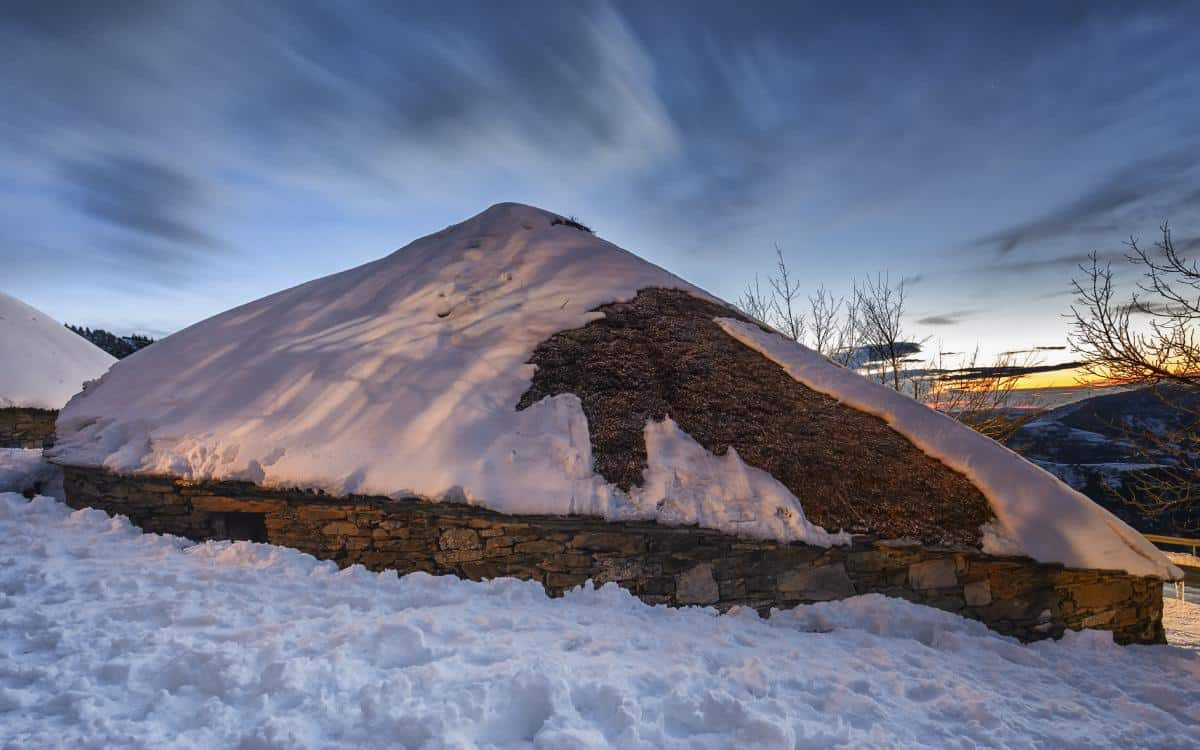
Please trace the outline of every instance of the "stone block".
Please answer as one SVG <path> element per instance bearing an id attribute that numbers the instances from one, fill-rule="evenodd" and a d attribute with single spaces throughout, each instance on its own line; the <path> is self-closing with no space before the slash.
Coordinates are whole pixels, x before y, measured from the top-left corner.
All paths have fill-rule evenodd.
<path id="1" fill-rule="evenodd" d="M 716 603 L 720 599 L 718 586 L 713 574 L 712 564 L 708 563 L 700 563 L 683 572 L 676 576 L 675 593 L 676 601 L 681 604 L 693 604 L 704 605 Z"/>
<path id="2" fill-rule="evenodd" d="M 615 552 L 630 554 L 638 552 L 642 544 L 632 535 L 613 532 L 585 532 L 575 534 L 567 545 L 573 548 L 583 549 L 592 551 Z"/>
<path id="3" fill-rule="evenodd" d="M 598 561 L 594 578 L 598 585 L 605 582 L 634 580 L 642 576 L 644 568 L 642 562 L 635 558 L 603 558 Z"/>
<path id="4" fill-rule="evenodd" d="M 443 532 L 439 539 L 439 547 L 443 550 L 458 550 L 477 549 L 481 547 L 479 535 L 473 530 L 464 528 L 450 528 Z"/>
<path id="5" fill-rule="evenodd" d="M 1114 617 L 1114 611 L 1104 611 L 1085 618 L 1079 623 L 1082 628 L 1098 628 L 1111 623 Z"/>
<path id="6" fill-rule="evenodd" d="M 555 555 L 537 564 L 538 569 L 550 572 L 586 572 L 590 570 L 592 559 L 590 554 L 563 552 Z"/>
<path id="7" fill-rule="evenodd" d="M 325 525 L 321 529 L 323 534 L 330 536 L 342 536 L 357 535 L 360 531 L 358 526 L 348 521 L 336 521 Z"/>
<path id="8" fill-rule="evenodd" d="M 563 545 L 559 543 L 551 541 L 529 541 L 519 543 L 514 546 L 514 553 L 523 555 L 547 556 L 563 551 Z"/>
<path id="9" fill-rule="evenodd" d="M 196 510 L 208 512 L 256 512 L 263 513 L 275 511 L 281 509 L 281 503 L 277 501 L 251 500 L 214 496 L 196 497 L 192 498 L 192 507 Z"/>
<path id="10" fill-rule="evenodd" d="M 1132 588 L 1127 580 L 1115 580 L 1117 581 L 1093 583 L 1075 587 L 1071 591 L 1073 599 L 1079 609 L 1106 609 L 1117 603 L 1126 601 L 1132 597 Z"/>
<path id="11" fill-rule="evenodd" d="M 325 521 L 346 519 L 348 511 L 344 508 L 324 506 L 302 506 L 296 509 L 296 515 L 303 519 L 314 521 Z"/>
<path id="12" fill-rule="evenodd" d="M 990 586 L 987 580 L 970 582 L 963 587 L 963 593 L 966 604 L 973 607 L 987 606 L 992 600 Z"/>
<path id="13" fill-rule="evenodd" d="M 444 565 L 451 566 L 466 562 L 473 562 L 481 560 L 483 556 L 482 550 L 476 549 L 465 549 L 461 550 L 450 550 L 439 552 L 434 555 L 434 560 L 438 563 Z"/>
<path id="14" fill-rule="evenodd" d="M 785 599 L 797 599 L 809 601 L 825 601 L 853 596 L 856 592 L 843 563 L 838 563 L 812 568 L 803 568 L 785 572 L 778 577 L 778 594 Z"/>
<path id="15" fill-rule="evenodd" d="M 909 585 L 916 590 L 938 589 L 956 587 L 958 583 L 956 564 L 954 558 L 940 558 L 912 564 L 908 568 L 908 575 Z"/>

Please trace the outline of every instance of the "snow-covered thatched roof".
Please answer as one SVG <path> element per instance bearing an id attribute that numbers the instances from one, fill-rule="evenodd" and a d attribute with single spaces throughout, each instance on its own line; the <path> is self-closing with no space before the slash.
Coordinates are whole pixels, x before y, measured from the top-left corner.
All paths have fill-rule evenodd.
<path id="1" fill-rule="evenodd" d="M 7 294 L 0 292 L 0 408 L 60 409 L 88 381 L 99 377 L 116 361 L 113 357 L 43 313 Z"/>
<path id="2" fill-rule="evenodd" d="M 60 416 L 53 458 L 60 463 L 201 479 L 242 479 L 270 486 L 318 487 L 334 494 L 417 495 L 433 499 L 467 501 L 510 513 L 579 514 L 697 524 L 743 534 L 828 545 L 848 542 L 844 529 L 886 535 L 883 529 L 856 528 L 854 503 L 872 502 L 866 490 L 872 471 L 887 469 L 914 476 L 903 492 L 954 485 L 954 493 L 933 503 L 945 519 L 972 517 L 970 535 L 988 550 L 1084 568 L 1108 568 L 1171 578 L 1178 572 L 1136 532 L 1047 473 L 972 430 L 845 370 L 747 320 L 730 307 L 674 276 L 546 211 L 510 202 L 422 239 L 380 260 L 272 295 L 196 324 L 113 368 L 99 384 L 72 400 Z M 868 413 L 887 421 L 887 438 L 860 440 L 866 451 L 836 453 L 845 464 L 847 520 L 818 527 L 805 513 L 806 492 L 821 494 L 820 476 L 786 483 L 783 468 L 806 457 L 777 452 L 757 465 L 740 455 L 753 453 L 753 424 L 730 437 L 720 429 L 693 436 L 668 410 L 687 396 L 675 393 L 641 415 L 631 436 L 627 420 L 588 422 L 597 401 L 637 387 L 673 391 L 671 382 L 641 382 L 627 356 L 620 372 L 605 372 L 603 357 L 590 364 L 588 393 L 534 388 L 538 347 L 607 317 L 600 307 L 643 298 L 645 289 L 704 301 L 702 337 L 715 337 L 778 375 L 825 400 L 812 408 L 845 410 L 848 424 Z M 596 470 L 612 457 L 593 453 L 628 444 L 645 457 L 640 482 L 619 481 Z M 581 337 L 590 346 L 626 346 L 630 338 L 619 331 Z M 647 361 L 662 355 L 650 342 L 632 342 L 645 348 Z M 850 466 L 856 455 L 880 463 L 875 466 Z M 722 415 L 700 414 L 696 422 L 719 422 Z M 597 430 L 624 429 L 601 440 Z M 945 472 L 936 483 L 917 476 Z M 695 372 L 713 370 L 697 359 Z"/>

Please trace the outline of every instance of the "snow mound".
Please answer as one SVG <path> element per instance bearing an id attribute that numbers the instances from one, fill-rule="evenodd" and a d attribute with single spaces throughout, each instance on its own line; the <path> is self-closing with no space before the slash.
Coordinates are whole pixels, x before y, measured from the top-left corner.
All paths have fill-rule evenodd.
<path id="1" fill-rule="evenodd" d="M 35 492 L 63 499 L 62 478 L 61 469 L 45 461 L 41 449 L 0 448 L 0 492 L 30 493 Z"/>
<path id="2" fill-rule="evenodd" d="M 1076 568 L 1124 570 L 1132 574 L 1178 580 L 1183 573 L 1138 532 L 1048 472 L 961 423 L 914 400 L 837 365 L 797 343 L 738 320 L 727 318 L 717 321 L 728 334 L 776 362 L 801 383 L 857 409 L 878 416 L 925 453 L 967 476 L 984 493 L 997 517 L 984 534 L 984 552 L 1010 554 L 1017 549 L 1035 560 Z"/>
<path id="3" fill-rule="evenodd" d="M 643 485 L 632 492 L 638 507 L 655 508 L 657 520 L 670 525 L 691 525 L 735 531 L 744 535 L 803 542 L 824 547 L 852 543 L 850 533 L 830 533 L 808 521 L 799 500 L 770 473 L 744 463 L 733 446 L 722 457 L 714 455 L 680 429 L 668 416 L 661 422 L 649 421 L 644 430 L 648 459 Z"/>
<path id="4" fill-rule="evenodd" d="M 7 294 L 0 292 L 0 408 L 19 407 L 57 410 L 82 389 L 84 383 L 100 376 L 116 361 L 113 357 L 34 308 Z"/>
<path id="5" fill-rule="evenodd" d="M 34 748 L 552 748 L 603 749 L 887 747 L 1067 747 L 1192 748 L 1200 744 L 1200 654 L 1168 646 L 1116 647 L 1109 633 L 1090 631 L 1027 646 L 949 613 L 875 595 L 799 608 L 762 620 L 748 609 L 719 617 L 713 609 L 650 607 L 613 585 L 577 589 L 554 601 L 537 584 L 507 579 L 478 583 L 455 578 L 345 570 L 290 549 L 243 542 L 192 543 L 176 537 L 141 534 L 123 518 L 0 493 L 0 746 Z"/>

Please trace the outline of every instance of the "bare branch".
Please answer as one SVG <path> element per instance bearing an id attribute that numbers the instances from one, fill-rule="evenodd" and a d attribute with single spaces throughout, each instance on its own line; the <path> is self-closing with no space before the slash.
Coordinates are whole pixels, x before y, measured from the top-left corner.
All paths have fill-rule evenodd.
<path id="1" fill-rule="evenodd" d="M 1184 404 L 1200 390 L 1200 345 L 1195 328 L 1200 318 L 1200 265 L 1181 256 L 1174 245 L 1168 223 L 1161 226 L 1161 239 L 1148 250 L 1131 237 L 1124 259 L 1141 273 L 1126 301 L 1121 299 L 1111 264 L 1101 264 L 1093 252 L 1088 264 L 1080 266 L 1081 277 L 1071 281 L 1077 298 L 1068 315 L 1071 346 L 1082 356 L 1086 373 L 1112 383 L 1155 386 L 1174 400 L 1169 411 L 1194 417 L 1167 431 L 1143 428 L 1127 432 L 1127 442 L 1136 447 L 1153 469 L 1131 473 L 1129 485 L 1121 494 L 1123 500 L 1147 517 L 1169 514 L 1200 501 L 1200 416 Z"/>

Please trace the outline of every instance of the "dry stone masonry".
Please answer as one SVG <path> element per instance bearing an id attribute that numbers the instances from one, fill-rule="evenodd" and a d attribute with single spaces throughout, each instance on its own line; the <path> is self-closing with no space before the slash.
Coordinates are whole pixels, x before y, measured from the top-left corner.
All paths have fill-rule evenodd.
<path id="1" fill-rule="evenodd" d="M 67 502 L 73 507 L 95 507 L 126 516 L 147 531 L 176 534 L 194 539 L 243 539 L 290 546 L 345 566 L 359 563 L 372 570 L 422 571 L 481 579 L 508 576 L 539 581 L 552 596 L 592 579 L 597 584 L 614 581 L 648 603 L 675 605 L 750 606 L 761 612 L 874 591 L 951 611 L 983 622 L 994 630 L 1026 640 L 1060 636 L 1065 629 L 1096 628 L 1111 630 L 1120 643 L 1163 643 L 1161 580 L 1108 571 L 1077 571 L 1020 557 L 994 557 L 972 549 L 894 544 L 859 535 L 850 547 L 825 548 L 738 537 L 713 530 L 642 523 L 615 523 L 587 516 L 511 516 L 473 506 L 360 496 L 338 498 L 297 490 L 270 490 L 242 482 L 193 482 L 169 477 L 119 476 L 98 469 L 64 467 Z"/>
<path id="2" fill-rule="evenodd" d="M 28 408 L 0 408 L 0 448 L 42 448 L 52 446 L 57 411 L 44 409 Z"/>

